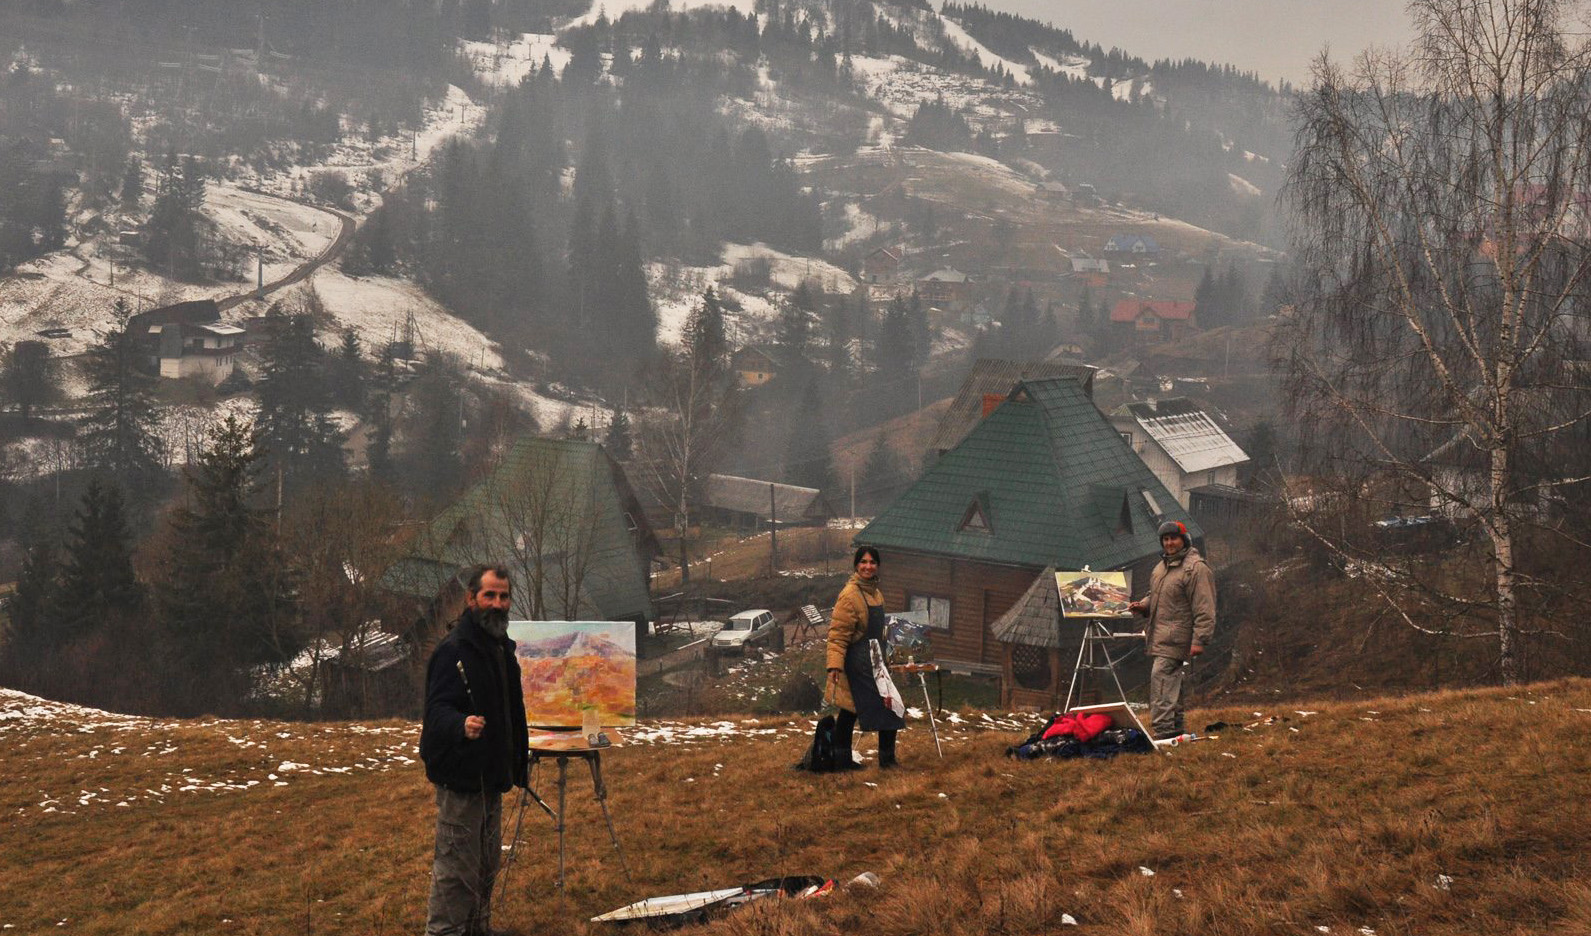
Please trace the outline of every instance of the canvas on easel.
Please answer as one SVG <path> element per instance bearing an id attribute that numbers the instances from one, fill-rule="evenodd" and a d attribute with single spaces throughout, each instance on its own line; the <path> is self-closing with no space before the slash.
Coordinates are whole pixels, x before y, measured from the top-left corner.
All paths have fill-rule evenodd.
<path id="1" fill-rule="evenodd" d="M 1123 571 L 1092 572 L 1085 569 L 1081 571 L 1057 571 L 1055 575 L 1063 617 L 1071 619 L 1132 618 L 1130 573 Z"/>
<path id="2" fill-rule="evenodd" d="M 531 727 L 579 731 L 593 713 L 602 727 L 627 727 L 636 724 L 636 625 L 632 622 L 564 622 L 514 621 L 509 624 L 509 637 L 515 641 L 524 694 L 527 724 Z"/>

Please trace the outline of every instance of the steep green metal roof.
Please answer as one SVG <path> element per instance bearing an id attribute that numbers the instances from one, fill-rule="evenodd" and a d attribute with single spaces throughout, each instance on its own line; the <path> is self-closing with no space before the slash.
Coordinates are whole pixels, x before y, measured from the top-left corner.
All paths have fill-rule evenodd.
<path id="1" fill-rule="evenodd" d="M 1013 565 L 1067 569 L 1121 567 L 1159 552 L 1157 526 L 1165 519 L 1181 520 L 1196 539 L 1203 532 L 1091 402 L 1076 378 L 1055 378 L 1020 382 L 1007 399 L 855 537 L 858 543 Z M 988 531 L 962 528 L 975 503 L 987 512 Z M 1162 516 L 1154 516 L 1145 493 L 1152 497 Z"/>
<path id="2" fill-rule="evenodd" d="M 406 594 L 431 598 L 458 569 L 485 562 L 505 562 L 514 576 L 514 614 L 533 615 L 532 592 L 540 579 L 544 618 L 572 620 L 626 620 L 650 616 L 647 557 L 642 546 L 649 539 L 639 510 L 612 461 L 596 443 L 532 438 L 517 442 L 497 469 L 434 518 L 407 557 L 395 565 L 385 578 L 389 587 Z"/>

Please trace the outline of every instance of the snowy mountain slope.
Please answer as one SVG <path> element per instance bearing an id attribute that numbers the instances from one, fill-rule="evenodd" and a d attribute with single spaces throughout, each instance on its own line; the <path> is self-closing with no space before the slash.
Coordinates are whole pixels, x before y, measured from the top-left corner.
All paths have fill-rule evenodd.
<path id="1" fill-rule="evenodd" d="M 372 142 L 351 136 L 332 150 L 326 161 L 263 174 L 232 166 L 232 179 L 208 184 L 204 209 L 220 240 L 247 248 L 257 261 L 247 265 L 246 278 L 231 284 L 192 284 L 170 279 L 151 269 L 130 269 L 119 259 L 126 251 L 108 234 L 69 244 L 67 249 L 23 265 L 15 274 L 0 280 L 0 344 L 34 338 L 44 329 L 66 328 L 71 336 L 49 340 L 56 356 L 82 354 L 113 322 L 112 302 L 123 297 L 131 311 L 182 301 L 246 293 L 256 285 L 262 258 L 265 283 L 285 276 L 324 250 L 340 228 L 334 213 L 293 199 L 295 185 L 317 172 L 330 170 L 372 171 L 391 184 L 422 164 L 448 137 L 476 132 L 485 112 L 457 87 L 449 87 L 446 95 L 427 109 L 425 128 L 405 140 L 389 138 Z M 358 327 L 370 305 L 383 300 L 380 288 L 370 299 L 351 303 L 348 322 L 342 323 L 340 299 L 358 292 L 332 283 L 328 309 L 338 321 L 337 330 L 345 324 Z M 467 338 L 445 339 L 440 346 L 469 358 L 485 341 L 477 332 Z M 262 313 L 266 303 L 249 302 L 229 311 L 225 318 L 232 321 Z M 436 303 L 425 300 L 426 314 L 450 317 Z M 367 209 L 378 203 L 379 193 L 367 191 L 361 205 Z M 455 335 L 454 327 L 436 327 L 438 335 Z"/>
<path id="2" fill-rule="evenodd" d="M 997 63 L 1010 73 L 1018 84 L 1030 84 L 1031 80 L 1027 66 L 998 55 L 973 37 L 958 23 L 951 19 L 940 16 L 946 39 L 964 52 L 976 55 L 983 65 L 991 68 Z"/>
<path id="3" fill-rule="evenodd" d="M 885 57 L 853 56 L 853 70 L 859 90 L 867 97 L 878 102 L 897 118 L 910 118 L 919 105 L 941 100 L 953 110 L 963 114 L 979 131 L 989 124 L 1010 119 L 1013 115 L 1039 110 L 1043 101 L 1029 92 L 1004 88 L 988 80 L 948 72 L 896 55 Z"/>
<path id="4" fill-rule="evenodd" d="M 752 341 L 770 329 L 781 310 L 774 292 L 792 292 L 803 282 L 810 282 L 822 292 L 848 294 L 856 289 L 858 283 L 849 273 L 823 260 L 787 254 L 759 243 L 751 245 L 725 244 L 721 264 L 712 267 L 657 263 L 648 264 L 648 281 L 659 321 L 658 336 L 661 343 L 678 344 L 685 322 L 709 287 L 726 300 L 725 325 L 736 341 Z M 733 283 L 737 265 L 752 259 L 769 263 L 769 290 L 743 290 Z"/>
<path id="5" fill-rule="evenodd" d="M 556 44 L 557 36 L 550 34 L 525 33 L 499 42 L 464 40 L 459 41 L 459 52 L 469 60 L 473 71 L 489 84 L 500 87 L 512 87 L 522 81 L 531 71 L 550 61 L 555 71 L 561 73 L 572 57 L 571 51 Z"/>

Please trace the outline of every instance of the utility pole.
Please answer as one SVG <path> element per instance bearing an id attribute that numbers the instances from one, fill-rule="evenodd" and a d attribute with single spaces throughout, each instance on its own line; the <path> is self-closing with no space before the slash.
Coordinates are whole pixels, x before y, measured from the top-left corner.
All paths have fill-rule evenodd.
<path id="1" fill-rule="evenodd" d="M 856 516 L 855 499 L 855 475 L 856 473 L 854 461 L 850 473 L 850 513 L 851 529 L 855 529 L 854 525 Z"/>
<path id="2" fill-rule="evenodd" d="M 774 483 L 769 482 L 770 508 L 770 575 L 777 575 L 777 521 Z"/>

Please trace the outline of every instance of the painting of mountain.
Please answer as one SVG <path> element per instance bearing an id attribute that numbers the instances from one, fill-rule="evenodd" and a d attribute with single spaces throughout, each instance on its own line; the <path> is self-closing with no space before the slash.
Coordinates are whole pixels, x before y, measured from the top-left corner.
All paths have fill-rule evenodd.
<path id="1" fill-rule="evenodd" d="M 636 701 L 636 625 L 630 622 L 553 622 L 511 621 L 508 635 L 516 642 L 516 656 L 520 666 L 528 726 L 539 728 L 579 728 L 584 710 L 594 708 L 603 727 L 619 727 L 635 725 Z"/>

